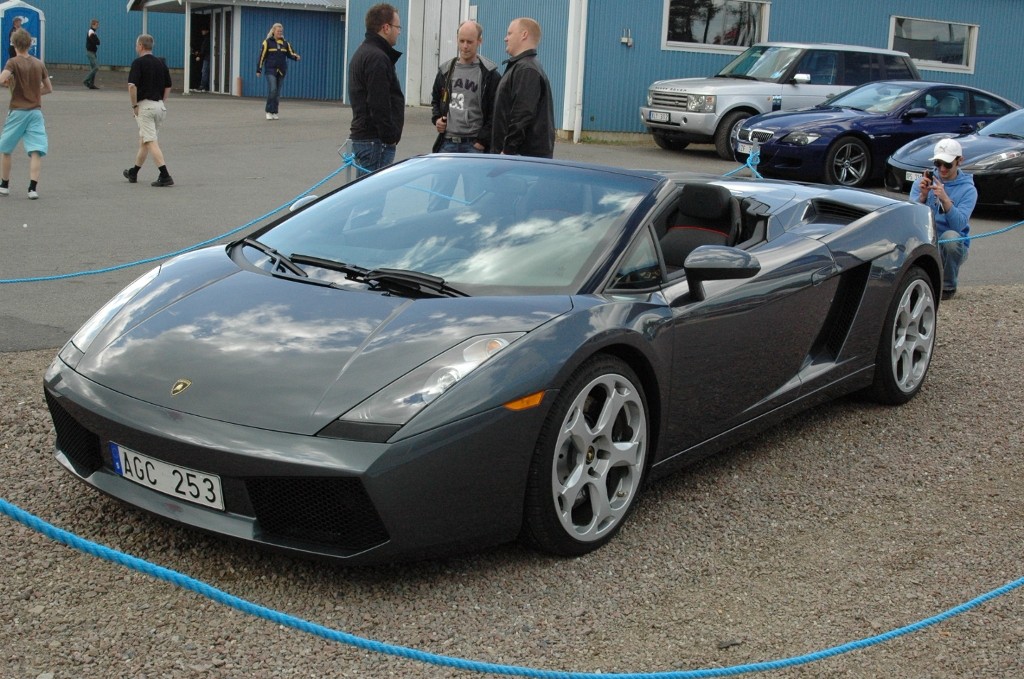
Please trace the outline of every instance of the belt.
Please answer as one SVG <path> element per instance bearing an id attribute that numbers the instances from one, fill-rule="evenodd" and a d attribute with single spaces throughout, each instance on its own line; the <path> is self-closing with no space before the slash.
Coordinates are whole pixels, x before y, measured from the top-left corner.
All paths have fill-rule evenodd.
<path id="1" fill-rule="evenodd" d="M 459 144 L 462 143 L 471 142 L 475 141 L 476 137 L 475 135 L 448 135 L 446 134 L 444 138 L 448 141 Z"/>

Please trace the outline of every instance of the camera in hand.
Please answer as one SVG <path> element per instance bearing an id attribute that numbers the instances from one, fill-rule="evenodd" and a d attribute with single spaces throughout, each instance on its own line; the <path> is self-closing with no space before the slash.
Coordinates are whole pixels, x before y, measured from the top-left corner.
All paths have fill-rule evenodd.
<path id="1" fill-rule="evenodd" d="M 929 169 L 925 169 L 923 173 L 924 178 L 930 183 L 933 181 L 934 175 L 933 171 Z"/>

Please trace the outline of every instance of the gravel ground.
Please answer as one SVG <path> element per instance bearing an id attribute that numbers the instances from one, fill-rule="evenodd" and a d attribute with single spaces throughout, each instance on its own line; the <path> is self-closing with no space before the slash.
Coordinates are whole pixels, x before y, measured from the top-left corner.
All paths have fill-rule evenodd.
<path id="1" fill-rule="evenodd" d="M 940 309 L 940 338 L 928 381 L 918 398 L 902 408 L 882 408 L 852 398 L 814 410 L 652 487 L 619 537 L 596 554 L 570 560 L 550 558 L 513 546 L 451 559 L 361 570 L 264 553 L 168 524 L 100 495 L 72 478 L 52 458 L 52 427 L 41 396 L 42 374 L 55 350 L 1 354 L 0 496 L 61 528 L 180 572 L 257 603 L 359 636 L 453 656 L 546 669 L 597 672 L 642 672 L 724 667 L 800 655 L 877 634 L 929 617 L 1024 576 L 1024 473 L 1020 395 L 1024 390 L 1024 287 L 969 287 Z M 473 673 L 352 649 L 236 612 L 188 591 L 68 549 L 3 516 L 0 526 L 0 676 L 14 677 L 471 677 Z M 804 666 L 767 673 L 773 677 L 1015 677 L 1024 675 L 1024 590 L 1016 590 L 943 623 L 887 643 Z"/>

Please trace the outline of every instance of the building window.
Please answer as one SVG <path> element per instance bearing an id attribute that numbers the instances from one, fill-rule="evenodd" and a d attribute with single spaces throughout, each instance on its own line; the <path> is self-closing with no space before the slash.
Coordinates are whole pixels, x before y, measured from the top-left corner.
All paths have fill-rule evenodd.
<path id="1" fill-rule="evenodd" d="M 907 52 L 922 69 L 930 70 L 974 73 L 976 44 L 978 31 L 977 25 L 893 16 L 890 28 L 890 46 L 895 49 Z"/>
<path id="2" fill-rule="evenodd" d="M 710 51 L 737 52 L 766 39 L 770 0 L 664 0 L 664 47 L 668 49 L 696 49 Z"/>

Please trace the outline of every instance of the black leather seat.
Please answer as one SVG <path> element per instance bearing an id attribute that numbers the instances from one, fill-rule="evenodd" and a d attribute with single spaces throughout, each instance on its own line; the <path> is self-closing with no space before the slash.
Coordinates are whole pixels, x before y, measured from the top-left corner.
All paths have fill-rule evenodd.
<path id="1" fill-rule="evenodd" d="M 667 228 L 660 241 L 666 264 L 671 271 L 681 268 L 687 256 L 696 248 L 702 245 L 734 245 L 738 237 L 741 221 L 739 203 L 726 188 L 712 184 L 685 184 L 682 189 L 678 208 L 667 224 Z"/>

